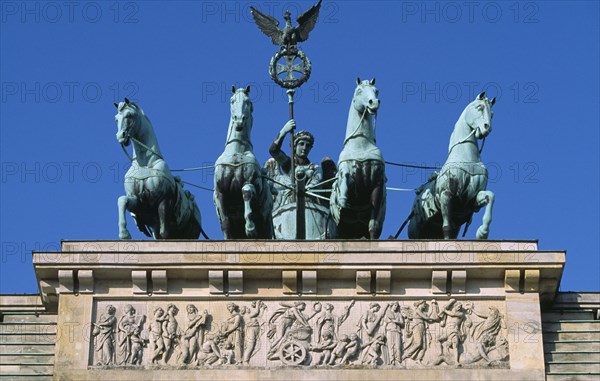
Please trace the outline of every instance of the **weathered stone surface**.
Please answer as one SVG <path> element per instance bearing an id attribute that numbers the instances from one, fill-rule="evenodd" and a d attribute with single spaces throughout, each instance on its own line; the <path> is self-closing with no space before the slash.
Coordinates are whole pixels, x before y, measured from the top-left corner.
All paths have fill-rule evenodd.
<path id="1" fill-rule="evenodd" d="M 46 381 L 52 379 L 55 343 L 58 332 L 58 327 L 56 323 L 56 315 L 46 310 L 39 295 L 0 295 L 0 373 L 3 380 L 14 380 L 33 379 Z"/>
<path id="2" fill-rule="evenodd" d="M 428 379 L 544 379 L 544 363 L 539 299 L 551 296 L 530 286 L 522 294 L 506 288 L 506 272 L 514 270 L 519 283 L 524 285 L 526 274 L 535 274 L 556 292 L 564 264 L 564 252 L 537 252 L 536 242 L 344 241 L 240 241 L 166 242 L 129 242 L 126 251 L 123 242 L 64 242 L 61 253 L 34 253 L 34 264 L 38 279 L 48 285 L 59 285 L 59 272 L 68 264 L 68 269 L 93 271 L 94 295 L 60 294 L 58 326 L 72 328 L 70 334 L 57 337 L 55 379 L 112 379 L 137 378 L 160 379 L 176 374 L 178 379 L 210 378 L 215 379 Z M 107 321 L 108 305 L 115 306 L 113 363 L 107 364 L 101 334 L 94 331 L 94 326 Z M 145 293 L 135 293 L 133 272 L 139 272 L 139 281 L 151 278 Z M 440 294 L 431 286 L 436 274 L 444 275 L 439 283 Z M 152 293 L 152 289 L 164 290 L 164 294 Z M 54 292 L 47 285 L 44 292 Z M 533 253 L 537 261 L 528 260 Z"/>

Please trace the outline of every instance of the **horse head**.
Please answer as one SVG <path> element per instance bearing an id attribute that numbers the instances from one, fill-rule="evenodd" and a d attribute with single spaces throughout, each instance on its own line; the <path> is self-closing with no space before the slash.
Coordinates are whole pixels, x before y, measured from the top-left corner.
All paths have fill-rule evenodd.
<path id="1" fill-rule="evenodd" d="M 490 100 L 485 96 L 485 92 L 483 92 L 477 96 L 475 100 L 468 105 L 465 114 L 465 121 L 472 131 L 475 130 L 475 137 L 478 139 L 482 139 L 488 136 L 492 129 L 492 122 L 493 114 L 492 107 L 495 103 L 496 99 L 495 97 Z"/>
<path id="2" fill-rule="evenodd" d="M 252 126 L 252 118 L 253 106 L 249 97 L 250 87 L 236 89 L 233 85 L 232 90 L 233 95 L 230 99 L 231 109 L 231 116 L 228 137 L 228 142 L 233 139 L 237 139 L 246 141 L 250 141 L 250 134 Z"/>
<path id="3" fill-rule="evenodd" d="M 116 137 L 119 143 L 127 147 L 130 143 L 130 138 L 136 136 L 140 128 L 141 122 L 139 106 L 125 98 L 123 102 L 115 103 L 114 104 L 118 111 L 115 117 L 116 123 L 117 121 L 118 130 Z"/>
<path id="4" fill-rule="evenodd" d="M 353 105 L 355 109 L 358 113 L 362 115 L 366 112 L 370 114 L 376 114 L 380 105 L 380 101 L 378 98 L 379 92 L 375 85 L 375 77 L 371 80 L 367 80 L 361 81 L 361 79 L 357 77 L 357 87 L 356 87 L 353 99 Z"/>

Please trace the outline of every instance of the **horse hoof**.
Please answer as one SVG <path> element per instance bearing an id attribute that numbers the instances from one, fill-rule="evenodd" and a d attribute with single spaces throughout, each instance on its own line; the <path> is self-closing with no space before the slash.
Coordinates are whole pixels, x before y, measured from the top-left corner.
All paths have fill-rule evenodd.
<path id="1" fill-rule="evenodd" d="M 249 238 L 256 238 L 258 234 L 257 233 L 256 228 L 254 223 L 247 223 L 245 227 L 246 232 L 246 236 Z"/>
<path id="2" fill-rule="evenodd" d="M 488 239 L 489 231 L 489 230 L 482 227 L 479 227 L 476 233 L 476 238 L 479 240 L 483 240 Z"/>
<path id="3" fill-rule="evenodd" d="M 123 233 L 120 233 L 119 235 L 119 239 L 122 240 L 131 240 L 132 238 L 129 232 L 127 231 Z"/>
<path id="4" fill-rule="evenodd" d="M 347 208 L 347 198 L 339 198 L 339 204 L 340 208 Z"/>
<path id="5" fill-rule="evenodd" d="M 375 220 L 371 220 L 370 219 L 368 228 L 369 232 L 369 238 L 373 240 L 374 239 L 378 239 L 381 233 L 380 232 L 379 225 L 377 221 Z"/>
<path id="6" fill-rule="evenodd" d="M 445 226 L 441 228 L 443 229 L 442 230 L 443 234 L 445 240 L 453 239 L 454 238 L 452 235 L 452 228 Z"/>

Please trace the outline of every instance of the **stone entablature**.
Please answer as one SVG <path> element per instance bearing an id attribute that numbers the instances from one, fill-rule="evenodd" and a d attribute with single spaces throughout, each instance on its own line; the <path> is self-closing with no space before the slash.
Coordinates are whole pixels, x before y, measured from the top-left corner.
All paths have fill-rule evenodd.
<path id="1" fill-rule="evenodd" d="M 364 294 L 399 295 L 415 298 L 441 294 L 501 296 L 508 292 L 538 292 L 544 301 L 556 293 L 564 264 L 564 251 L 537 252 L 537 243 L 533 241 L 288 241 L 186 241 L 179 242 L 119 241 L 65 241 L 61 252 L 34 252 L 34 265 L 44 300 L 49 301 L 58 293 L 107 293 L 103 288 L 107 280 L 111 280 L 111 295 L 165 294 L 173 286 L 181 296 L 223 295 L 238 294 L 244 297 L 252 297 L 267 290 L 270 296 L 297 294 L 352 296 Z"/>
<path id="2" fill-rule="evenodd" d="M 539 252 L 534 241 L 242 241 L 122 242 L 64 242 L 61 253 L 34 253 L 34 264 L 44 302 L 58 307 L 59 324 L 76 328 L 69 340 L 58 339 L 55 373 L 57 379 L 77 378 L 85 369 L 88 379 L 114 378 L 132 370 L 162 377 L 174 371 L 183 379 L 210 374 L 216 379 L 255 377 L 269 379 L 270 370 L 277 369 L 278 376 L 296 378 L 299 371 L 308 378 L 319 379 L 330 371 L 338 375 L 351 370 L 347 377 L 356 378 L 367 368 L 375 378 L 415 379 L 416 372 L 428 371 L 431 378 L 449 374 L 458 380 L 467 368 L 472 372 L 485 372 L 485 378 L 532 379 L 544 374 L 540 302 L 554 298 L 564 266 L 565 252 Z"/>

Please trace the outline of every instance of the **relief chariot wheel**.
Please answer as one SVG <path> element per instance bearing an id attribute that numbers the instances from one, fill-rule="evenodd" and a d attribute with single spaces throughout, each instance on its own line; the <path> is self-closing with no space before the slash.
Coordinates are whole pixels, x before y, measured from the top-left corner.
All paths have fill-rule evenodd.
<path id="1" fill-rule="evenodd" d="M 307 349 L 302 345 L 296 341 L 288 341 L 281 346 L 280 353 L 280 360 L 286 365 L 292 366 L 301 364 L 305 361 L 307 354 Z"/>

